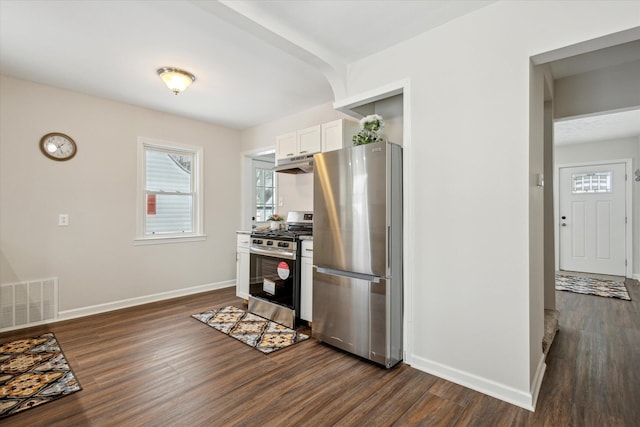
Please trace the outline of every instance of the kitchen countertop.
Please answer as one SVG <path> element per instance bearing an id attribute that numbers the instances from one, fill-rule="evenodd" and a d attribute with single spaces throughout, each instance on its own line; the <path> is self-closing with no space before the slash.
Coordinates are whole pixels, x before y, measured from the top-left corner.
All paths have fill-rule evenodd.
<path id="1" fill-rule="evenodd" d="M 304 236 L 300 236 L 300 240 L 313 240 L 313 236 L 311 235 L 308 235 Z"/>

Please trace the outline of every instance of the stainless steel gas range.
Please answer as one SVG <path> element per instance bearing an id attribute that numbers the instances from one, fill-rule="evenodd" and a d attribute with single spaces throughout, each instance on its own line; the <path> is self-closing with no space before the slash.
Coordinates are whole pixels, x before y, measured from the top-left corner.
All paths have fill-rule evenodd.
<path id="1" fill-rule="evenodd" d="M 300 290 L 301 250 L 300 237 L 311 235 L 313 230 L 313 212 L 295 211 L 287 214 L 286 230 L 274 230 L 256 231 L 251 234 L 250 253 L 250 274 L 248 310 L 253 313 L 292 328 L 300 324 Z"/>

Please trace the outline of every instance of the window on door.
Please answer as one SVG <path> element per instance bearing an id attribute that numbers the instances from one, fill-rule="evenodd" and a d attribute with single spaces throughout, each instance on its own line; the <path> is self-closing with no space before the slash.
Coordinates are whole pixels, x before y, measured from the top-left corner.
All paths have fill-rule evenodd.
<path id="1" fill-rule="evenodd" d="M 572 194 L 595 193 L 608 193 L 612 192 L 612 179 L 613 171 L 606 171 L 604 172 L 582 173 L 576 174 L 572 174 Z"/>
<path id="2" fill-rule="evenodd" d="M 275 205 L 276 193 L 276 179 L 275 174 L 272 170 L 273 164 L 266 162 L 254 160 L 254 171 L 255 193 L 255 202 L 254 215 L 256 222 L 266 222 L 268 218 L 275 213 L 276 203 Z"/>

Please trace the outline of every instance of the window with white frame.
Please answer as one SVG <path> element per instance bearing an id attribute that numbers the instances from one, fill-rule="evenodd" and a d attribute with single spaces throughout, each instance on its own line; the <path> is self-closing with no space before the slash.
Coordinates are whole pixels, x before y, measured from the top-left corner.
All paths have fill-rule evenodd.
<path id="1" fill-rule="evenodd" d="M 254 217 L 257 222 L 266 222 L 268 218 L 275 213 L 276 181 L 272 163 L 254 160 L 253 165 L 254 165 L 255 193 L 255 204 Z"/>
<path id="2" fill-rule="evenodd" d="M 612 186 L 613 171 L 607 171 L 605 172 L 582 173 L 576 174 L 572 174 L 572 194 L 595 193 L 609 193 L 613 191 Z"/>
<path id="3" fill-rule="evenodd" d="M 202 148 L 193 146 L 156 140 L 148 138 L 139 138 L 138 145 L 139 164 L 138 169 L 138 241 L 165 241 L 169 239 L 191 239 L 203 237 L 202 216 L 202 199 L 201 182 L 202 170 L 201 166 Z"/>

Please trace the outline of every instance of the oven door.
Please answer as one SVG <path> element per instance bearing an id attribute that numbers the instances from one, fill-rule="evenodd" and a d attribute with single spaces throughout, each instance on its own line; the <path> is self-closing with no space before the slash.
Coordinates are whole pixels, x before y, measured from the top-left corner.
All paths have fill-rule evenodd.
<path id="1" fill-rule="evenodd" d="M 251 296 L 285 306 L 295 311 L 295 291 L 296 263 L 294 254 L 292 258 L 287 254 L 279 254 L 275 252 L 251 248 L 250 251 L 250 287 L 249 292 Z"/>

